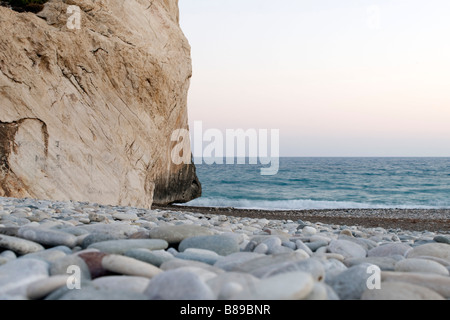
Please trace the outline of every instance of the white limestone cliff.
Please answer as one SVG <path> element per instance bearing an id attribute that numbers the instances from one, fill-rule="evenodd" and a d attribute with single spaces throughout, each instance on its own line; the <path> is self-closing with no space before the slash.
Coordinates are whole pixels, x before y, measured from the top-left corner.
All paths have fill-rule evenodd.
<path id="1" fill-rule="evenodd" d="M 171 160 L 171 151 L 176 143 L 171 141 L 172 131 L 188 127 L 187 110 L 187 94 L 192 73 L 189 44 L 179 27 L 178 0 L 50 0 L 40 13 L 19 13 L 0 5 L 0 196 L 97 202 L 102 204 L 149 207 L 154 203 L 186 202 L 201 195 L 201 187 L 193 165 L 175 165 Z M 74 15 L 66 10 L 71 4 L 80 7 L 80 29 L 71 29 L 67 22 Z"/>

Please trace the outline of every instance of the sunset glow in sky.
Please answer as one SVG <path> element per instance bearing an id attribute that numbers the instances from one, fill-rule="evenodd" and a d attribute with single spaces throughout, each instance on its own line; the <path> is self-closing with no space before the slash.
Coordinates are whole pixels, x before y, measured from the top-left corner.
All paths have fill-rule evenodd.
<path id="1" fill-rule="evenodd" d="M 446 0 L 270 0 L 180 0 L 181 26 L 192 47 L 193 73 L 188 105 L 190 122 L 202 121 L 205 128 L 231 129 L 235 128 L 280 129 L 281 156 L 450 156 L 450 1 Z"/>

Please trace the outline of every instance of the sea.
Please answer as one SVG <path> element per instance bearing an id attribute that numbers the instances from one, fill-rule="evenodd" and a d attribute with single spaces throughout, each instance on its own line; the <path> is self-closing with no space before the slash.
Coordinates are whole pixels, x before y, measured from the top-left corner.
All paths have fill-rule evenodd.
<path id="1" fill-rule="evenodd" d="M 205 164 L 196 165 L 198 176 L 202 184 L 203 196 L 188 203 L 187 206 L 214 207 L 229 207 L 247 209 L 288 210 L 327 209 L 363 209 L 386 208 L 411 209 L 450 209 L 450 158 L 302 158 L 280 158 L 278 174 L 271 176 L 262 176 L 260 169 L 268 166 L 244 164 Z"/>

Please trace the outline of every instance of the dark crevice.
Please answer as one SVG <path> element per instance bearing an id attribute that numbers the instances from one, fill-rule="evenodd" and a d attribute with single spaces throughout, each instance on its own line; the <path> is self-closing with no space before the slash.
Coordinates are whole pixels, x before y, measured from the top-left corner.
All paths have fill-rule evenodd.
<path id="1" fill-rule="evenodd" d="M 0 5 L 6 7 L 10 8 L 15 11 L 20 12 L 28 12 L 37 13 L 41 11 L 44 7 L 44 4 L 49 0 L 2 0 L 1 2 L 0 0 Z"/>
<path id="2" fill-rule="evenodd" d="M 160 177 L 155 181 L 154 202 L 155 204 L 164 205 L 178 203 L 186 203 L 201 196 L 202 192 L 202 186 L 196 174 L 196 168 L 192 163 L 181 167 L 177 173 L 172 173 L 170 176 Z"/>

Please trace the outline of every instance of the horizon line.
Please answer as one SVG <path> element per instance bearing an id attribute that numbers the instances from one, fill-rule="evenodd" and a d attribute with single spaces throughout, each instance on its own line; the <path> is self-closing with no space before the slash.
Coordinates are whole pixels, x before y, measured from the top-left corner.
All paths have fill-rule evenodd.
<path id="1" fill-rule="evenodd" d="M 449 158 L 450 160 L 450 155 L 446 156 L 316 156 L 312 155 L 304 156 L 297 155 L 293 156 L 288 156 L 280 155 L 279 158 Z M 234 157 L 230 157 L 235 159 L 240 158 L 248 159 L 251 158 L 256 158 L 254 157 L 247 156 L 243 157 L 239 157 L 235 156 Z M 214 159 L 217 157 L 201 157 L 204 159 Z M 227 159 L 229 157 L 225 156 L 224 155 L 223 159 Z"/>

